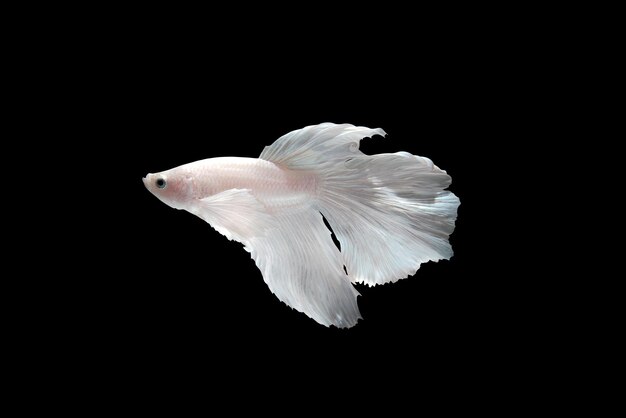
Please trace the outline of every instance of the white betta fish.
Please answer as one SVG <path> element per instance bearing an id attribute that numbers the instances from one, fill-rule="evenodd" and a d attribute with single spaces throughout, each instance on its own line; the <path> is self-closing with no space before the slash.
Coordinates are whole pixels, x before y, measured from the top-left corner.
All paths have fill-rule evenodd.
<path id="1" fill-rule="evenodd" d="M 368 155 L 358 151 L 361 138 L 385 134 L 384 130 L 341 124 L 324 123 L 290 132 L 265 148 L 258 159 L 230 157 L 204 159 L 155 174 L 148 174 L 143 180 L 148 190 L 167 205 L 196 214 L 228 238 L 242 243 L 255 261 L 271 291 L 283 302 L 325 326 L 352 327 L 361 318 L 356 299 L 359 294 L 351 283 L 380 284 L 399 280 L 415 273 L 422 263 L 450 258 L 453 254 L 448 238 L 454 229 L 459 200 L 453 193 L 444 190 L 452 179 L 429 159 L 404 152 Z M 341 246 L 341 252 L 335 245 L 321 215 L 327 219 Z"/>

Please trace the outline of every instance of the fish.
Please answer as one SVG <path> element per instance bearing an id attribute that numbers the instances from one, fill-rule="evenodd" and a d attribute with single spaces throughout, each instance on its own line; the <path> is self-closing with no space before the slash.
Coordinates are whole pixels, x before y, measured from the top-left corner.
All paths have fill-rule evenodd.
<path id="1" fill-rule="evenodd" d="M 322 123 L 289 132 L 264 148 L 259 158 L 219 157 L 200 160 L 157 173 L 149 173 L 143 179 L 144 186 L 166 205 L 198 216 L 227 238 L 242 243 L 255 262 L 269 288 L 280 301 L 327 327 L 350 328 L 362 318 L 358 307 L 356 283 L 374 286 L 396 281 L 415 274 L 422 263 L 450 259 L 454 254 L 448 238 L 454 230 L 460 199 L 446 188 L 451 184 L 451 177 L 428 158 L 401 152 L 367 155 L 358 150 L 362 138 L 387 135 L 384 130 L 346 124 Z M 326 221 L 340 245 L 335 245 Z"/>

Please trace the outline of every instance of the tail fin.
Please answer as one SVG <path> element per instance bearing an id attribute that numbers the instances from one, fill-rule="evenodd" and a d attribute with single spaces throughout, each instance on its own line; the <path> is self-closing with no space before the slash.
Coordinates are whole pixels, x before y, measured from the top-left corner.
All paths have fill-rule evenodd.
<path id="1" fill-rule="evenodd" d="M 260 157 L 296 170 L 316 170 L 319 174 L 319 193 L 316 208 L 325 216 L 340 242 L 342 257 L 351 281 L 372 285 L 395 281 L 415 273 L 422 263 L 450 258 L 454 253 L 447 239 L 453 230 L 460 201 L 453 193 L 443 190 L 451 184 L 450 176 L 433 164 L 430 159 L 401 152 L 391 154 L 365 155 L 357 149 L 362 138 L 386 133 L 381 129 L 372 129 L 345 124 L 339 125 L 325 123 L 294 131 L 282 137 L 264 150 Z"/>

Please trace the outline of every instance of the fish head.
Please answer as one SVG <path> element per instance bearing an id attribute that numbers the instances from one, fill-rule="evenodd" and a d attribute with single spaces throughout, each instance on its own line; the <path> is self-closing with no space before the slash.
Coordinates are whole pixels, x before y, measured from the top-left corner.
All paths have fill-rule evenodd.
<path id="1" fill-rule="evenodd" d="M 185 209 L 189 202 L 193 200 L 194 192 L 194 181 L 192 176 L 184 169 L 178 168 L 157 173 L 149 173 L 142 179 L 145 186 L 148 190 L 160 200 L 169 206 L 178 209 Z"/>

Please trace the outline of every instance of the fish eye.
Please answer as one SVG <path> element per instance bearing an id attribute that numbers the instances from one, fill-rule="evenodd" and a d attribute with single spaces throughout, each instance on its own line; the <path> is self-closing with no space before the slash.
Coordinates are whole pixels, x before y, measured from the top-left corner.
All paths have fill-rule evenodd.
<path id="1" fill-rule="evenodd" d="M 160 178 L 156 180 L 156 186 L 161 189 L 162 189 L 166 187 L 166 183 L 165 179 L 161 178 Z"/>

